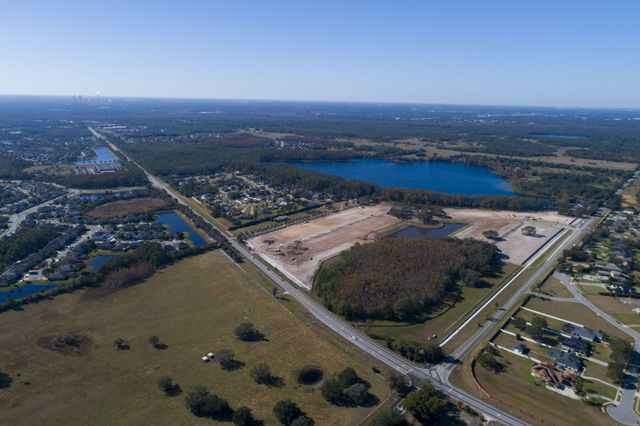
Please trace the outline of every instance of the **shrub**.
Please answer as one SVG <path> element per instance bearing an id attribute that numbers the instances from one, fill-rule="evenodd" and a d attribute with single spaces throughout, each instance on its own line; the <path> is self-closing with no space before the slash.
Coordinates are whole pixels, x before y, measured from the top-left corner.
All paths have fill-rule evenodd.
<path id="1" fill-rule="evenodd" d="M 232 411 L 227 401 L 213 394 L 210 394 L 204 386 L 196 386 L 186 397 L 185 402 L 187 407 L 195 416 L 211 418 L 217 420 L 227 420 L 231 417 Z"/>
<path id="2" fill-rule="evenodd" d="M 6 388 L 8 387 L 12 384 L 13 380 L 9 374 L 5 372 L 0 371 L 0 389 Z"/>
<path id="3" fill-rule="evenodd" d="M 167 376 L 163 376 L 158 379 L 158 387 L 164 392 L 166 396 L 173 396 L 177 395 L 181 393 L 181 388 L 179 384 L 173 382 L 171 378 Z"/>
<path id="4" fill-rule="evenodd" d="M 256 365 L 251 369 L 250 375 L 257 383 L 262 384 L 267 384 L 271 382 L 272 378 L 271 371 L 269 367 L 266 363 L 260 363 Z"/>
<path id="5" fill-rule="evenodd" d="M 290 400 L 282 400 L 278 401 L 274 407 L 273 412 L 276 418 L 284 425 L 292 425 L 295 420 L 300 417 L 304 414 L 298 406 L 298 405 Z"/>
<path id="6" fill-rule="evenodd" d="M 259 341 L 263 339 L 264 335 L 257 330 L 251 323 L 241 323 L 235 330 L 235 334 L 240 340 L 247 341 Z"/>
<path id="7" fill-rule="evenodd" d="M 232 419 L 234 426 L 248 426 L 255 425 L 256 421 L 250 409 L 245 406 L 240 406 L 234 413 Z"/>

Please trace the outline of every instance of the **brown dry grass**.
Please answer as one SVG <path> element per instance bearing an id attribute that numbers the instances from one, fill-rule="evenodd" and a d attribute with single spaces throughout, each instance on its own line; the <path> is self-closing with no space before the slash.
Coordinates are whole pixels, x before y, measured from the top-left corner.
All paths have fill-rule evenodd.
<path id="1" fill-rule="evenodd" d="M 100 205 L 96 207 L 87 214 L 90 216 L 96 218 L 107 218 L 130 215 L 146 213 L 164 208 L 168 204 L 165 200 L 158 198 L 134 198 L 136 199 L 114 201 Z"/>
<path id="2" fill-rule="evenodd" d="M 369 408 L 338 408 L 327 403 L 316 388 L 308 388 L 295 383 L 292 371 L 305 365 L 318 365 L 329 375 L 351 365 L 372 385 L 372 392 L 383 401 L 389 392 L 384 381 L 372 372 L 362 355 L 350 355 L 322 338 L 257 285 L 219 250 L 185 260 L 158 273 L 143 283 L 104 297 L 83 300 L 81 291 L 26 307 L 22 312 L 11 311 L 0 314 L 0 369 L 13 375 L 14 384 L 3 391 L 0 400 L 1 424 L 67 425 L 208 424 L 212 422 L 193 417 L 184 406 L 184 395 L 172 398 L 163 396 L 156 386 L 157 378 L 168 374 L 187 392 L 199 383 L 228 400 L 233 407 L 247 405 L 268 424 L 275 424 L 272 409 L 277 400 L 291 398 L 319 424 L 356 424 L 373 409 Z M 62 331 L 89 336 L 93 344 L 88 354 L 78 357 L 57 354 L 36 344 L 39 338 L 58 334 Z M 230 348 L 246 366 L 233 372 L 222 371 L 218 365 L 204 363 L 199 359 L 204 353 Z M 276 376 L 284 378 L 285 387 L 271 388 L 253 383 L 248 371 L 259 362 L 267 362 Z M 236 340 L 233 331 L 238 323 L 253 322 L 269 341 L 247 343 Z M 156 334 L 169 348 L 163 351 L 155 350 L 146 340 Z M 122 337 L 132 346 L 129 351 L 117 352 L 112 341 Z"/>

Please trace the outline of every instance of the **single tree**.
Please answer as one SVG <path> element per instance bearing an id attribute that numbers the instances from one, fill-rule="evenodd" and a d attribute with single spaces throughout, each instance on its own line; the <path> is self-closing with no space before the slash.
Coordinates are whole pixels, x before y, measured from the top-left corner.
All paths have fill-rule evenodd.
<path id="1" fill-rule="evenodd" d="M 394 371 L 390 374 L 389 379 L 389 387 L 393 390 L 400 394 L 404 394 L 408 389 L 408 385 L 406 380 L 404 376 Z"/>
<path id="2" fill-rule="evenodd" d="M 293 421 L 290 426 L 313 426 L 315 425 L 315 421 L 311 418 L 306 415 L 303 415 L 293 420 Z"/>
<path id="3" fill-rule="evenodd" d="M 526 320 L 523 319 L 523 318 L 515 316 L 511 321 L 514 327 L 522 331 L 524 331 L 526 329 L 527 325 Z"/>
<path id="4" fill-rule="evenodd" d="M 171 378 L 167 376 L 163 376 L 158 379 L 158 387 L 168 396 L 173 396 L 177 395 L 182 392 L 179 384 L 173 382 Z"/>
<path id="5" fill-rule="evenodd" d="M 160 341 L 160 340 L 157 335 L 153 335 L 149 337 L 148 342 L 156 349 L 166 349 L 166 345 Z"/>
<path id="6" fill-rule="evenodd" d="M 256 422 L 250 409 L 246 406 L 242 406 L 235 410 L 232 420 L 235 426 L 253 426 Z"/>
<path id="7" fill-rule="evenodd" d="M 8 387 L 12 384 L 13 380 L 9 374 L 5 372 L 0 371 L 0 389 L 6 388 Z"/>
<path id="8" fill-rule="evenodd" d="M 357 383 L 348 387 L 344 391 L 345 396 L 355 405 L 364 405 L 370 400 L 370 395 L 368 391 L 368 387 L 363 383 Z"/>
<path id="9" fill-rule="evenodd" d="M 122 339 L 120 338 L 119 338 L 114 341 L 114 347 L 115 345 L 118 351 L 123 351 L 128 350 L 130 349 L 130 345 Z"/>
<path id="10" fill-rule="evenodd" d="M 258 341 L 263 339 L 264 335 L 257 330 L 251 323 L 241 323 L 235 330 L 235 334 L 240 340 L 247 341 Z"/>
<path id="11" fill-rule="evenodd" d="M 493 240 L 499 240 L 500 238 L 499 234 L 497 231 L 493 230 L 487 230 L 483 232 L 483 236 L 488 239 Z"/>
<path id="12" fill-rule="evenodd" d="M 622 362 L 613 361 L 608 364 L 607 371 L 607 377 L 611 378 L 613 382 L 617 385 L 622 385 L 624 382 L 626 377 L 625 372 L 625 366 Z"/>
<path id="13" fill-rule="evenodd" d="M 269 367 L 266 363 L 259 363 L 252 368 L 250 372 L 250 376 L 259 384 L 269 384 L 272 380 L 272 376 L 271 371 Z"/>
<path id="14" fill-rule="evenodd" d="M 494 355 L 484 350 L 477 358 L 476 360 L 478 364 L 487 370 L 491 371 L 495 373 L 499 373 L 504 370 L 504 366 L 498 361 L 496 359 Z"/>
<path id="15" fill-rule="evenodd" d="M 546 329 L 548 326 L 546 319 L 535 315 L 531 321 L 531 325 L 527 327 L 527 331 L 531 336 L 535 340 L 539 341 L 543 339 Z"/>
<path id="16" fill-rule="evenodd" d="M 299 417 L 303 416 L 303 413 L 297 404 L 296 404 L 290 400 L 282 400 L 278 401 L 274 407 L 273 412 L 275 416 L 282 424 L 287 426 L 292 425 L 293 421 Z"/>
<path id="17" fill-rule="evenodd" d="M 234 354 L 231 350 L 227 349 L 223 349 L 215 353 L 215 358 L 216 360 L 224 370 L 232 369 L 235 364 Z"/>

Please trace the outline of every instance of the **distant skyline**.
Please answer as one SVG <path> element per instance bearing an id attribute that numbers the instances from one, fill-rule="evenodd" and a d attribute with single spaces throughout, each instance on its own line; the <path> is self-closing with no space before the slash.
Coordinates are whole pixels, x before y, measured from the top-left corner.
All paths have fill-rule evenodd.
<path id="1" fill-rule="evenodd" d="M 630 108 L 640 108 L 640 24 L 640 1 L 626 0 L 610 2 L 592 1 L 403 1 L 241 1 L 226 2 L 206 1 L 57 1 L 3 1 L 0 16 L 0 94 L 82 96 L 131 97 L 322 101 Z"/>

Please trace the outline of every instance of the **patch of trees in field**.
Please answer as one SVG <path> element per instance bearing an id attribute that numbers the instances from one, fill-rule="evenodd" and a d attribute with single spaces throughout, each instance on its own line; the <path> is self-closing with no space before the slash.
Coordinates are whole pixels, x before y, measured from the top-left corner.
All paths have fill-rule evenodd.
<path id="1" fill-rule="evenodd" d="M 38 252 L 62 233 L 60 229 L 55 225 L 48 225 L 30 227 L 26 226 L 20 227 L 11 237 L 0 240 L 0 272 L 9 265 L 28 256 L 29 254 Z"/>
<path id="2" fill-rule="evenodd" d="M 340 255 L 336 260 L 326 264 L 317 273 L 313 289 L 327 307 L 351 320 L 378 319 L 401 321 L 410 321 L 422 318 L 432 309 L 437 307 L 457 290 L 460 281 L 468 281 L 467 285 L 476 285 L 482 275 L 489 273 L 499 265 L 496 248 L 492 244 L 469 240 L 439 240 L 435 241 L 403 238 L 389 238 L 363 245 L 357 245 Z"/>

